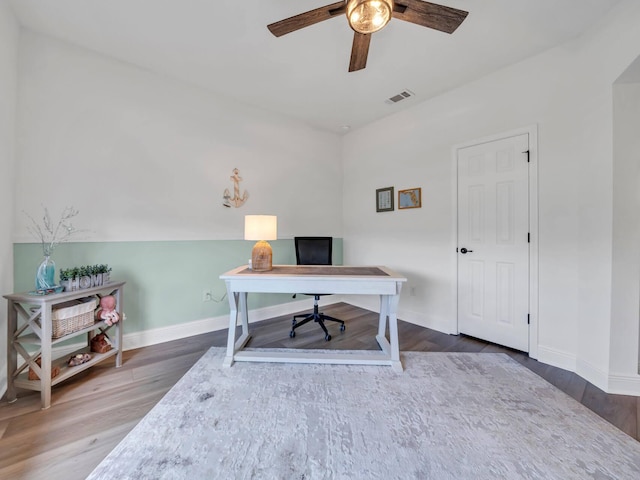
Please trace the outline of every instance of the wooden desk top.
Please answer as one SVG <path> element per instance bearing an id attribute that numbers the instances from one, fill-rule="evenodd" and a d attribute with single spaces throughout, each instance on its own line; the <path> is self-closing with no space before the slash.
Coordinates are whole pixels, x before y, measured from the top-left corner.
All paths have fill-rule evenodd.
<path id="1" fill-rule="evenodd" d="M 246 268 L 236 273 L 239 274 L 291 275 L 309 275 L 332 276 L 388 276 L 390 275 L 378 267 L 364 266 L 365 267 L 351 266 L 301 265 L 274 265 L 271 271 L 256 271 Z"/>

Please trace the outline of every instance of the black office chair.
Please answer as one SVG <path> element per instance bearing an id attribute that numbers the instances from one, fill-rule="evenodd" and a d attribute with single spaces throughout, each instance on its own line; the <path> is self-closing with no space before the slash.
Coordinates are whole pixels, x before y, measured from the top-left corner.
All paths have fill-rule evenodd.
<path id="1" fill-rule="evenodd" d="M 332 237 L 294 237 L 297 265 L 332 265 L 332 245 L 333 241 Z M 344 332 L 345 328 L 344 321 L 332 317 L 319 312 L 318 301 L 323 294 L 316 294 L 306 293 L 305 295 L 314 296 L 314 309 L 312 313 L 293 316 L 292 327 L 290 334 L 291 338 L 295 337 L 295 329 L 311 321 L 317 322 L 325 333 L 325 340 L 328 341 L 332 339 L 324 323 L 326 320 L 340 323 L 340 330 Z M 299 318 L 303 319 L 298 322 Z"/>

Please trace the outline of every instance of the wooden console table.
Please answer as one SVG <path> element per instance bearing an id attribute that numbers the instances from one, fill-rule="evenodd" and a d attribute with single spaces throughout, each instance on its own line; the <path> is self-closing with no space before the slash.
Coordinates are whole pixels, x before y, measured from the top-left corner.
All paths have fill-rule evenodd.
<path id="1" fill-rule="evenodd" d="M 402 285 L 407 279 L 385 267 L 313 266 L 299 266 L 275 265 L 271 271 L 257 272 L 242 266 L 221 275 L 226 284 L 230 309 L 229 329 L 226 356 L 223 365 L 230 366 L 237 361 L 348 364 L 390 365 L 397 371 L 402 371 L 402 365 L 400 360 L 397 324 L 397 309 Z M 248 324 L 247 297 L 248 292 L 258 293 L 280 293 L 311 292 L 321 294 L 357 294 L 380 295 L 380 311 L 378 332 L 376 339 L 382 351 L 339 352 L 335 350 L 320 352 L 304 352 L 294 349 L 283 351 L 248 351 L 243 349 L 250 338 Z M 236 341 L 236 328 L 239 317 L 242 328 L 242 335 Z M 389 339 L 386 338 L 387 319 L 389 323 Z"/>
<path id="2" fill-rule="evenodd" d="M 9 402 L 16 401 L 16 387 L 41 392 L 41 409 L 49 408 L 51 401 L 51 387 L 110 357 L 116 356 L 116 368 L 122 365 L 122 323 L 124 318 L 122 311 L 124 282 L 110 282 L 104 285 L 70 292 L 45 295 L 34 295 L 27 293 L 16 293 L 3 296 L 8 300 L 7 385 L 7 398 Z M 110 327 L 103 321 L 96 321 L 93 325 L 52 340 L 52 310 L 54 306 L 73 300 L 94 296 L 115 295 L 120 321 Z M 92 359 L 84 364 L 72 367 L 67 366 L 68 355 L 59 359 L 52 359 L 52 346 L 59 342 L 84 334 L 87 338 L 87 346 L 70 354 L 86 353 L 90 351 L 90 340 L 96 333 L 105 333 L 111 328 L 115 329 L 115 335 L 109 336 L 113 348 L 105 353 L 91 352 Z M 38 375 L 40 380 L 29 380 L 27 372 L 30 366 Z M 51 372 L 54 365 L 60 366 L 60 373 L 52 380 Z M 18 367 L 18 354 L 25 362 Z M 37 346 L 35 350 L 26 349 L 25 345 Z M 41 358 L 40 367 L 35 361 Z"/>

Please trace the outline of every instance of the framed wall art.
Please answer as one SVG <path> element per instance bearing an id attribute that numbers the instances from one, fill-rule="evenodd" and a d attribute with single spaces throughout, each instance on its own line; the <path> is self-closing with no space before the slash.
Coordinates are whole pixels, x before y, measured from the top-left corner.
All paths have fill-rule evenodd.
<path id="1" fill-rule="evenodd" d="M 376 190 L 376 212 L 394 211 L 394 187 L 387 187 L 385 188 L 381 188 Z"/>
<path id="2" fill-rule="evenodd" d="M 410 188 L 412 189 L 398 190 L 398 209 L 421 208 L 421 188 Z"/>

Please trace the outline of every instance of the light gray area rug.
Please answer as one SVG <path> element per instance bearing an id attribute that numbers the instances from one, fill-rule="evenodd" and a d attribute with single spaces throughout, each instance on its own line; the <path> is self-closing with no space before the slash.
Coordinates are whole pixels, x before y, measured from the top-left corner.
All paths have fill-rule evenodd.
<path id="1" fill-rule="evenodd" d="M 89 479 L 288 479 L 303 480 L 330 479 L 640 479 L 640 444 L 506 355 L 502 354 L 429 353 L 409 352 L 401 354 L 406 372 L 399 374 L 385 366 L 236 363 L 230 368 L 221 367 L 225 349 L 212 347 L 91 474 Z"/>

